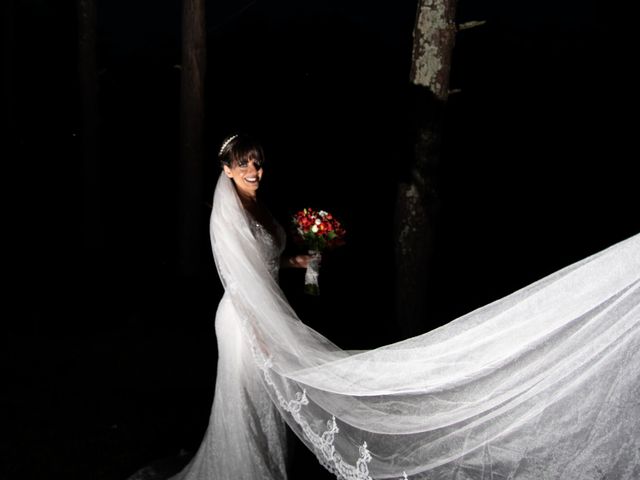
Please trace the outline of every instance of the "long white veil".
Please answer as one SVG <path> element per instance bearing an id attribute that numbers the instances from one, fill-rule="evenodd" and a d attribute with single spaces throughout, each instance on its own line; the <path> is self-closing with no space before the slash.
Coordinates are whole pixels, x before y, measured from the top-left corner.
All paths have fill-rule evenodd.
<path id="1" fill-rule="evenodd" d="M 210 226 L 212 247 L 220 278 L 244 322 L 246 334 L 270 395 L 292 429 L 328 469 L 343 479 L 393 478 L 464 479 L 506 478 L 527 479 L 640 478 L 640 234 L 628 239 L 546 277 L 510 295 L 418 337 L 357 354 L 344 351 L 300 321 L 267 268 L 231 181 L 221 174 L 215 192 Z"/>

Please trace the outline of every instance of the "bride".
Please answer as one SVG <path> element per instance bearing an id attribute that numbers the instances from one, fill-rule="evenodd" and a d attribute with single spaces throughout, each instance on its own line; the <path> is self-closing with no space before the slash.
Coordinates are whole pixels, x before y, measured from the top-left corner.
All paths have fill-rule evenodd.
<path id="1" fill-rule="evenodd" d="M 277 283 L 280 266 L 306 268 L 311 257 L 304 255 L 281 260 L 285 239 L 284 230 L 256 198 L 262 176 L 264 159 L 261 146 L 249 137 L 235 135 L 225 140 L 219 152 L 223 168 L 215 190 L 210 226 L 213 254 L 225 292 L 217 311 L 215 323 L 219 354 L 214 401 L 208 428 L 197 454 L 173 480 L 287 479 L 286 424 L 312 450 L 322 465 L 340 479 L 356 480 L 377 479 L 633 479 L 640 475 L 640 234 L 630 238 L 548 276 L 512 294 L 420 336 L 365 352 L 344 351 L 299 320 Z"/>

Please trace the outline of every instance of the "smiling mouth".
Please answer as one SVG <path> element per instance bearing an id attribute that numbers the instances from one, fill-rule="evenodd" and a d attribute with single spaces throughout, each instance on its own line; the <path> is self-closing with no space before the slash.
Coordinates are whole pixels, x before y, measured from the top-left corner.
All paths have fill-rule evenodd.
<path id="1" fill-rule="evenodd" d="M 258 177 L 245 177 L 244 180 L 248 183 L 253 184 L 257 184 L 259 181 Z"/>

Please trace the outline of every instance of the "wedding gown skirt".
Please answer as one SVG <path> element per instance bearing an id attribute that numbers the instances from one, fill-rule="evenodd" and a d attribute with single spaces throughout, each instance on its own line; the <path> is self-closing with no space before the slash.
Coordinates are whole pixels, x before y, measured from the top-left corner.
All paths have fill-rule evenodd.
<path id="1" fill-rule="evenodd" d="M 248 342 L 242 331 L 242 323 L 229 298 L 224 296 L 217 310 L 215 325 L 219 353 L 214 401 L 208 428 L 197 454 L 175 480 L 223 480 L 286 479 L 286 427 L 283 419 L 270 398 L 261 379 L 261 372 L 257 367 Z"/>

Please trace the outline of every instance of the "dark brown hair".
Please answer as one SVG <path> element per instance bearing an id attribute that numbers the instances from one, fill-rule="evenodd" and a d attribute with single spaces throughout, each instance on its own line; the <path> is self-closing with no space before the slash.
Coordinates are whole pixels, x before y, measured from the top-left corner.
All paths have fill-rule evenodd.
<path id="1" fill-rule="evenodd" d="M 258 141 L 246 134 L 237 134 L 239 135 L 227 137 L 223 143 L 218 156 L 222 167 L 224 164 L 230 168 L 235 164 L 245 161 L 253 160 L 255 163 L 264 164 L 264 155 L 262 147 Z"/>

